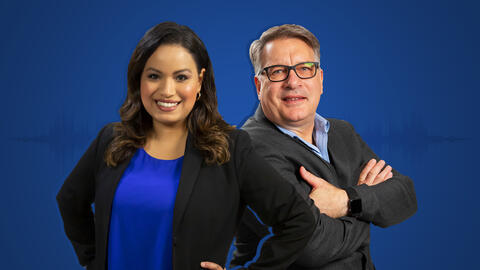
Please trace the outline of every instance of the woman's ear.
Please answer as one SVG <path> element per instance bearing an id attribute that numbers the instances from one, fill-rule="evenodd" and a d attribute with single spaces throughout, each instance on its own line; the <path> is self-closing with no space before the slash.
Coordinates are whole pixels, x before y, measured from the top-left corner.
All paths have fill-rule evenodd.
<path id="1" fill-rule="evenodd" d="M 202 85 L 203 80 L 205 72 L 205 68 L 202 68 L 199 74 L 199 84 Z"/>

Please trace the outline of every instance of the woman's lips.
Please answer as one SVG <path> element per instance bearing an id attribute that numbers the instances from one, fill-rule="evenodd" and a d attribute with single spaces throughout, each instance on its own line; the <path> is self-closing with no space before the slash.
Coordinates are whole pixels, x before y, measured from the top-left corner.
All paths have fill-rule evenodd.
<path id="1" fill-rule="evenodd" d="M 175 110 L 180 103 L 181 101 L 160 100 L 159 100 L 157 100 L 156 103 L 158 108 L 163 111 L 167 112 Z"/>

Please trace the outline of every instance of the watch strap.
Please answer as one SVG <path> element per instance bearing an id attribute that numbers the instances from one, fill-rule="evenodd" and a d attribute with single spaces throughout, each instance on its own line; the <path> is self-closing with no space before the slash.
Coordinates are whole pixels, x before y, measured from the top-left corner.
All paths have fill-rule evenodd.
<path id="1" fill-rule="evenodd" d="M 362 213 L 362 201 L 358 193 L 355 189 L 351 187 L 347 187 L 345 190 L 347 194 L 348 198 L 348 210 L 347 215 L 353 217 L 359 217 Z"/>

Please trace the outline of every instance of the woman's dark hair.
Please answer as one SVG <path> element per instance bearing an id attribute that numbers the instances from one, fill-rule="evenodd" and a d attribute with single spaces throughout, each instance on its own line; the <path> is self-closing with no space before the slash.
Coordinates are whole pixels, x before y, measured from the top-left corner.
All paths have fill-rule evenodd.
<path id="1" fill-rule="evenodd" d="M 221 164 L 227 162 L 230 158 L 228 136 L 227 132 L 234 129 L 223 120 L 217 109 L 216 89 L 214 81 L 214 75 L 210 58 L 203 43 L 197 35 L 188 27 L 171 22 L 165 22 L 157 25 L 147 31 L 137 45 L 129 62 L 127 78 L 128 84 L 127 97 L 119 111 L 121 119 L 120 123 L 115 124 L 114 131 L 114 137 L 105 152 L 104 158 L 107 165 L 113 166 L 133 155 L 136 150 L 144 146 L 146 142 L 146 137 L 153 128 L 152 118 L 143 107 L 140 94 L 140 80 L 146 62 L 160 45 L 177 45 L 181 46 L 190 52 L 196 64 L 199 73 L 203 67 L 205 70 L 201 90 L 201 94 L 187 118 L 187 127 L 189 132 L 194 135 L 193 139 L 194 146 L 201 151 L 207 164 Z"/>

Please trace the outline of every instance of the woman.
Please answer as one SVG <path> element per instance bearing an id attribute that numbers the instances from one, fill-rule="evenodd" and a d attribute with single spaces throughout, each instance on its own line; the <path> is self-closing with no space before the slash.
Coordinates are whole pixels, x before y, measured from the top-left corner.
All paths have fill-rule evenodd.
<path id="1" fill-rule="evenodd" d="M 200 262 L 206 269 L 221 269 L 220 265 L 224 265 L 230 243 L 246 205 L 252 207 L 264 222 L 272 226 L 275 234 L 265 242 L 261 253 L 256 263 L 250 265 L 250 269 L 284 269 L 295 260 L 296 254 L 308 241 L 312 233 L 314 220 L 307 205 L 286 181 L 279 181 L 280 176 L 264 161 L 256 155 L 245 132 L 236 130 L 223 121 L 217 110 L 216 92 L 211 62 L 202 41 L 187 27 L 168 22 L 159 24 L 148 31 L 136 47 L 128 67 L 128 95 L 120 110 L 121 122 L 107 125 L 100 132 L 66 180 L 58 194 L 57 199 L 67 235 L 74 247 L 80 263 L 90 269 L 200 269 Z M 91 203 L 95 203 L 95 214 L 91 208 Z"/>

